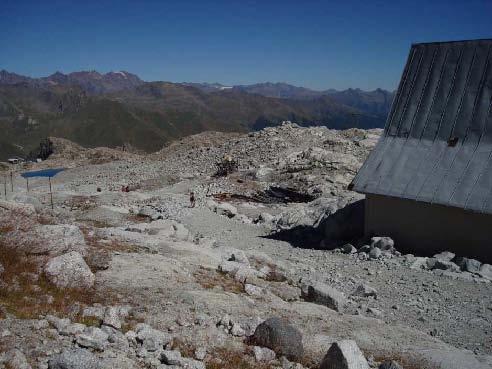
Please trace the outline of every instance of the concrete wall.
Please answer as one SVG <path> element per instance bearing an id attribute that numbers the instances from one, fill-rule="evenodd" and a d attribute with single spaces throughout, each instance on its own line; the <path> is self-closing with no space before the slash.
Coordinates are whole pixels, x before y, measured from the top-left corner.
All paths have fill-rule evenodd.
<path id="1" fill-rule="evenodd" d="M 492 215 L 475 213 L 456 208 L 378 195 L 367 195 L 365 207 L 365 235 L 374 235 L 389 236 L 393 238 L 399 251 L 421 255 L 431 255 L 444 250 L 452 251 L 458 255 L 476 258 L 483 262 L 492 263 Z"/>

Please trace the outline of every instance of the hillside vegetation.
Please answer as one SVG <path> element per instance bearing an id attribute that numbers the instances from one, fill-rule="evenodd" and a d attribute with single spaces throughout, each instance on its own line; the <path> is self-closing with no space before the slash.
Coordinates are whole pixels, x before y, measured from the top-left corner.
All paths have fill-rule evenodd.
<path id="1" fill-rule="evenodd" d="M 287 98 L 268 96 L 275 87 L 286 88 L 283 84 L 273 85 L 266 89 L 269 93 L 261 94 L 264 90 L 258 87 L 250 90 L 244 87 L 227 89 L 210 87 L 206 90 L 197 85 L 181 84 L 165 82 L 143 82 L 137 76 L 124 72 L 114 72 L 103 75 L 96 72 L 79 72 L 66 75 L 59 73 L 40 79 L 34 79 L 2 71 L 0 75 L 0 126 L 3 133 L 0 138 L 0 161 L 15 155 L 25 156 L 46 137 L 53 136 L 66 138 L 87 147 L 105 146 L 109 147 L 128 146 L 147 152 L 156 151 L 175 139 L 209 130 L 228 132 L 245 132 L 275 125 L 285 120 L 296 121 L 303 125 L 327 126 L 331 128 L 345 128 L 354 127 L 367 128 L 382 127 L 387 113 L 384 101 L 374 102 L 372 95 L 348 94 L 342 104 L 338 95 L 315 93 L 306 99 L 306 91 L 312 91 L 291 86 L 294 91 L 302 91 L 302 94 L 291 93 Z"/>

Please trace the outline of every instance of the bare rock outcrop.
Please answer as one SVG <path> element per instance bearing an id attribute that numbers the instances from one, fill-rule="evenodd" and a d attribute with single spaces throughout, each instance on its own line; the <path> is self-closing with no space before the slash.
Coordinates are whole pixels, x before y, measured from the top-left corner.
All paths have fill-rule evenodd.
<path id="1" fill-rule="evenodd" d="M 71 252 L 51 259 L 45 266 L 44 272 L 50 282 L 60 288 L 89 288 L 94 285 L 95 277 L 81 255 L 77 252 Z"/>

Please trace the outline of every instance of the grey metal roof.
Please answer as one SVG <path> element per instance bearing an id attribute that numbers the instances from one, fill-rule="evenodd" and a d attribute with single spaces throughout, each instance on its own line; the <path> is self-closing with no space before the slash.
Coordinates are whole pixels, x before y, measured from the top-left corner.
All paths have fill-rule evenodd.
<path id="1" fill-rule="evenodd" d="M 492 213 L 492 39 L 484 40 L 413 44 L 411 48 L 383 135 L 354 179 L 352 188 L 360 193 L 378 194 L 463 208 L 479 212 Z"/>

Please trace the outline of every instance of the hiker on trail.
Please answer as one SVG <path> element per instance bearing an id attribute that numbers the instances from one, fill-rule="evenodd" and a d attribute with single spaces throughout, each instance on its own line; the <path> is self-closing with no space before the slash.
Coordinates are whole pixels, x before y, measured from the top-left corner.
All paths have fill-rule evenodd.
<path id="1" fill-rule="evenodd" d="M 192 190 L 190 193 L 190 199 L 189 197 L 190 203 L 190 207 L 193 208 L 194 208 L 196 203 L 195 196 L 194 192 Z"/>

